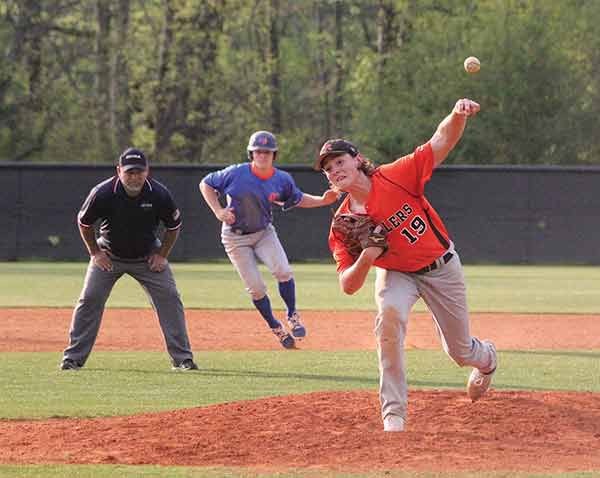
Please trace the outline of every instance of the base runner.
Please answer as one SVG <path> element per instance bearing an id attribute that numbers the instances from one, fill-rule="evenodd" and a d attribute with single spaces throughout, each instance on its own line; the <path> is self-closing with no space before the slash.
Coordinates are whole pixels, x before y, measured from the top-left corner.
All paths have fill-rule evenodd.
<path id="1" fill-rule="evenodd" d="M 254 305 L 284 348 L 295 348 L 295 340 L 303 339 L 307 333 L 296 309 L 296 294 L 293 273 L 272 221 L 272 205 L 281 205 L 285 211 L 294 207 L 310 208 L 328 205 L 336 201 L 339 195 L 330 189 L 321 196 L 313 196 L 299 190 L 290 174 L 273 167 L 278 151 L 275 135 L 267 131 L 257 131 L 251 135 L 247 148 L 249 163 L 237 164 L 207 175 L 200 183 L 200 191 L 218 220 L 222 221 L 221 241 L 229 258 L 245 285 Z M 279 293 L 286 305 L 288 331 L 282 323 L 274 317 L 266 285 L 257 266 L 259 260 L 265 264 L 277 281 Z M 219 200 L 219 194 L 226 198 L 227 204 L 224 208 Z"/>
<path id="2" fill-rule="evenodd" d="M 436 167 L 443 162 L 462 136 L 467 120 L 480 110 L 479 104 L 468 99 L 459 99 L 450 114 L 441 122 L 432 138 L 409 155 L 377 168 L 360 154 L 354 144 L 342 139 L 329 140 L 322 147 L 314 169 L 322 170 L 334 188 L 347 193 L 333 220 L 329 238 L 330 249 L 336 262 L 341 289 L 348 294 L 353 294 L 363 286 L 371 265 L 376 267 L 375 297 L 378 310 L 375 327 L 379 358 L 381 411 L 385 431 L 404 431 L 407 416 L 407 385 L 404 351 L 404 343 L 409 313 L 418 299 L 422 298 L 432 313 L 444 350 L 460 366 L 474 366 L 468 381 L 467 392 L 472 401 L 479 400 L 488 389 L 497 366 L 497 355 L 493 342 L 480 340 L 470 335 L 465 285 L 460 258 L 440 217 L 424 196 L 424 188 Z M 349 246 L 352 224 L 362 224 L 365 215 L 372 219 L 372 227 L 359 248 Z"/>

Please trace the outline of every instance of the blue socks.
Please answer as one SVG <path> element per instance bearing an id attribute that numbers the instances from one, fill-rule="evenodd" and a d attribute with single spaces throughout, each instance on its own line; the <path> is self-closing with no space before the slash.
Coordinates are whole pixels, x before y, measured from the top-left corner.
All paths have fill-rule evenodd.
<path id="1" fill-rule="evenodd" d="M 270 328 L 275 328 L 281 325 L 279 321 L 275 319 L 273 315 L 271 306 L 270 301 L 266 294 L 262 299 L 258 300 L 253 300 L 254 305 L 268 324 Z"/>
<path id="2" fill-rule="evenodd" d="M 278 282 L 279 291 L 280 295 L 285 303 L 288 310 L 288 317 L 292 315 L 296 310 L 296 304 L 295 283 L 293 278 L 285 282 Z M 282 324 L 275 318 L 273 314 L 269 297 L 266 294 L 261 300 L 253 300 L 254 305 L 271 328 L 279 327 Z"/>
<path id="3" fill-rule="evenodd" d="M 296 311 L 296 304 L 295 283 L 293 278 L 286 282 L 278 282 L 279 291 L 280 295 L 284 301 L 287 307 L 288 311 L 288 318 Z"/>

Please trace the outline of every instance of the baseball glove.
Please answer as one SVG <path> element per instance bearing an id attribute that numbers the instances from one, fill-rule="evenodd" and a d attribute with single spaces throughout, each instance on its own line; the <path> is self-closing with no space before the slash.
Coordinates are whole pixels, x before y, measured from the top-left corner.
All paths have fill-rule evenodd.
<path id="1" fill-rule="evenodd" d="M 335 216 L 332 223 L 332 230 L 335 236 L 342 241 L 347 251 L 354 257 L 358 257 L 363 249 L 370 247 L 377 247 L 383 249 L 382 255 L 388 248 L 387 239 L 387 231 L 381 226 L 377 226 L 368 215 L 358 215 L 350 213 Z"/>

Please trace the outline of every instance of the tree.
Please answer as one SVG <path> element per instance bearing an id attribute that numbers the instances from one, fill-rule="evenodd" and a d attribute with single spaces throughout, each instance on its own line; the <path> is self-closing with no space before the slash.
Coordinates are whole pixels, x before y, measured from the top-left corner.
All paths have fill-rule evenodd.
<path id="1" fill-rule="evenodd" d="M 163 24 L 160 42 L 158 68 L 158 79 L 154 96 L 154 100 L 156 107 L 156 113 L 153 126 L 155 131 L 154 152 L 157 161 L 160 161 L 163 155 L 167 150 L 176 125 L 175 118 L 175 112 L 178 100 L 177 85 L 172 74 L 175 54 L 174 49 L 175 11 L 174 0 L 163 0 Z"/>
<path id="2" fill-rule="evenodd" d="M 281 93 L 280 62 L 279 47 L 280 29 L 279 25 L 280 19 L 280 4 L 279 0 L 270 0 L 269 17 L 269 45 L 268 58 L 271 98 L 272 129 L 276 132 L 280 132 L 282 128 Z"/>
<path id="3" fill-rule="evenodd" d="M 468 96 L 482 103 L 482 111 L 448 161 L 458 163 L 594 164 L 600 149 L 595 139 L 600 109 L 600 45 L 596 31 L 600 15 L 600 3 L 587 0 L 456 0 L 447 3 L 436 0 L 179 0 L 53 0 L 0 0 L 0 41 L 4 47 L 0 60 L 0 153 L 3 160 L 107 161 L 130 143 L 145 149 L 155 162 L 239 162 L 250 132 L 264 128 L 276 132 L 282 148 L 278 161 L 308 163 L 326 137 L 346 136 L 357 142 L 363 152 L 377 161 L 387 161 L 427 140 L 458 98 Z M 470 77 L 462 71 L 462 61 L 471 54 L 482 59 L 482 72 Z"/>
<path id="4" fill-rule="evenodd" d="M 116 37 L 113 65 L 112 77 L 111 100 L 111 128 L 115 136 L 115 143 L 119 151 L 123 150 L 131 144 L 132 136 L 132 114 L 130 102 L 129 87 L 129 66 L 127 50 L 122 46 L 127 45 L 129 37 L 130 17 L 130 0 L 118 0 L 115 15 L 116 27 L 115 31 Z"/>
<path id="5" fill-rule="evenodd" d="M 13 41 L 8 41 L 7 64 L 3 65 L 0 83 L 0 97 L 3 105 L 11 104 L 3 108 L 2 119 L 8 140 L 6 145 L 11 159 L 15 161 L 21 161 L 43 150 L 50 125 L 48 118 L 44 115 L 42 82 L 43 78 L 42 61 L 43 57 L 42 46 L 43 25 L 40 4 L 34 0 L 26 0 L 6 9 L 6 17 L 13 30 Z M 19 89 L 23 94 L 18 94 Z"/>
<path id="6" fill-rule="evenodd" d="M 335 121 L 332 129 L 336 135 L 340 134 L 345 124 L 345 112 L 343 94 L 344 76 L 345 73 L 342 59 L 344 56 L 344 40 L 343 29 L 344 21 L 343 2 L 340 0 L 335 0 L 335 82 L 333 100 L 334 117 Z"/>
<path id="7" fill-rule="evenodd" d="M 157 159 L 195 161 L 202 160 L 207 139 L 214 134 L 215 127 L 213 123 L 214 94 L 220 82 L 217 64 L 219 41 L 223 25 L 223 1 L 190 2 L 178 11 L 174 11 L 174 3 L 166 0 L 159 63 L 157 88 L 154 96 L 156 105 L 155 138 L 155 154 Z"/>
<path id="8" fill-rule="evenodd" d="M 96 140 L 96 149 L 101 157 L 112 158 L 114 154 L 113 139 L 111 125 L 111 57 L 111 23 L 112 17 L 111 4 L 111 0 L 96 0 L 96 18 L 97 22 L 96 39 L 96 89 L 95 94 Z"/>
<path id="9" fill-rule="evenodd" d="M 332 115 L 330 87 L 329 88 L 330 74 L 329 69 L 326 63 L 325 48 L 316 48 L 316 62 L 318 74 L 319 90 L 321 93 L 322 102 L 321 102 L 323 122 L 322 136 L 328 138 L 332 136 Z M 326 38 L 326 7 L 324 1 L 321 0 L 316 3 L 316 12 L 317 34 L 318 44 L 323 45 Z"/>

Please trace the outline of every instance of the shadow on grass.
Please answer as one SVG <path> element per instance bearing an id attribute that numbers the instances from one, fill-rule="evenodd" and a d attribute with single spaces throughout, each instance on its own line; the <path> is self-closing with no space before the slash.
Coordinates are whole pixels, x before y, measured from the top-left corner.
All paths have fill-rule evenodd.
<path id="1" fill-rule="evenodd" d="M 184 372 L 170 371 L 156 371 L 148 370 L 88 368 L 87 370 L 97 372 L 117 372 L 141 374 L 173 374 L 198 379 L 202 379 L 208 377 L 215 377 L 219 378 L 228 377 L 260 379 L 271 380 L 271 379 L 300 380 L 326 382 L 342 384 L 347 383 L 355 383 L 364 386 L 371 386 L 376 389 L 379 384 L 379 378 L 377 373 L 371 377 L 344 375 L 325 375 L 291 372 L 258 371 L 212 368 L 202 368 L 198 371 L 188 371 Z M 464 381 L 441 381 L 409 380 L 407 384 L 411 387 L 457 389 L 465 388 L 467 379 L 466 375 Z M 507 386 L 502 388 L 512 389 L 517 388 L 516 386 Z"/>
<path id="2" fill-rule="evenodd" d="M 351 382 L 374 384 L 378 384 L 378 377 L 371 378 L 355 376 L 309 374 L 293 372 L 267 372 L 243 370 L 224 369 L 212 368 L 201 368 L 197 371 L 188 371 L 158 370 L 102 368 L 88 367 L 74 373 L 86 373 L 83 371 L 112 373 L 119 372 L 123 373 L 174 375 L 200 378 L 209 376 L 216 377 L 241 377 L 271 379 L 289 379 L 312 380 L 346 383 Z"/>
<path id="3" fill-rule="evenodd" d="M 203 380 L 209 377 L 221 378 L 226 377 L 246 378 L 270 380 L 272 379 L 301 380 L 333 383 L 340 384 L 357 384 L 362 389 L 372 388 L 377 391 L 380 378 L 376 375 L 371 378 L 367 377 L 340 375 L 323 375 L 286 372 L 267 372 L 209 368 L 202 368 L 198 371 L 189 371 L 183 372 L 158 370 L 87 368 L 73 373 L 100 372 L 121 373 L 147 375 L 170 375 L 185 376 L 189 379 Z M 465 390 L 467 381 L 467 375 L 463 381 L 446 381 L 408 380 L 409 389 L 430 389 Z M 506 391 L 561 392 L 574 391 L 569 388 L 534 386 L 515 383 L 500 383 L 494 382 L 491 389 Z"/>

